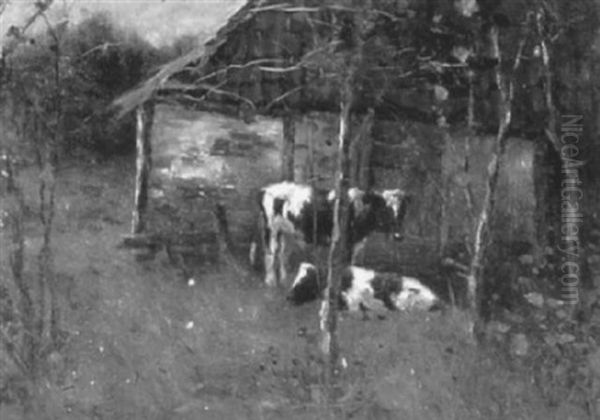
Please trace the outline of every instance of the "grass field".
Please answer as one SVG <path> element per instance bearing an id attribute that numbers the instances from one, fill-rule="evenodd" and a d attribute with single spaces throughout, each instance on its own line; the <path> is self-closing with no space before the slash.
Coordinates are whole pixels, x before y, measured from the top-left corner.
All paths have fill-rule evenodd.
<path id="1" fill-rule="evenodd" d="M 267 291 L 256 273 L 228 266 L 197 266 L 191 276 L 183 276 L 180 269 L 171 265 L 165 251 L 152 260 L 138 262 L 130 252 L 117 247 L 123 235 L 129 233 L 134 171 L 133 159 L 122 159 L 100 164 L 78 164 L 62 169 L 58 186 L 57 216 L 53 239 L 63 328 L 68 334 L 66 346 L 49 358 L 49 373 L 38 403 L 39 419 L 290 419 L 552 419 L 587 418 L 573 407 L 546 407 L 532 382 L 527 366 L 509 368 L 497 352 L 479 349 L 469 335 L 467 318 L 459 311 L 408 314 L 392 313 L 383 320 L 344 316 L 340 324 L 341 351 L 346 367 L 340 372 L 337 402 L 326 405 L 322 384 L 323 365 L 318 348 L 318 303 L 294 308 L 285 302 L 283 291 Z M 22 411 L 15 396 L 19 385 L 18 372 L 5 360 L 1 360 L 4 400 L 0 408 L 2 420 L 19 419 Z M 27 230 L 27 253 L 30 265 L 42 241 L 32 217 Z M 30 208 L 35 208 L 36 177 L 24 171 L 22 180 Z M 2 277 L 8 282 L 6 260 L 2 259 Z"/>

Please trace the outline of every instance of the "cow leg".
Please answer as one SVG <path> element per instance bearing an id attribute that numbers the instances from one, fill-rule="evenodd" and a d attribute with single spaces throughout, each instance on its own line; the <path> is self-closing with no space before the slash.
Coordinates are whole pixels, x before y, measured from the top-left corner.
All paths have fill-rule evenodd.
<path id="1" fill-rule="evenodd" d="M 258 219 L 257 226 L 257 230 L 254 235 L 254 237 L 250 245 L 249 254 L 249 259 L 250 263 L 253 268 L 257 268 L 258 263 L 259 251 L 266 252 L 267 240 L 269 234 L 267 230 L 265 217 L 262 213 Z"/>
<path id="2" fill-rule="evenodd" d="M 269 251 L 265 253 L 264 262 L 265 260 L 265 282 L 267 286 L 272 287 L 276 285 L 276 278 L 274 268 L 275 257 L 273 253 Z"/>
<path id="3" fill-rule="evenodd" d="M 364 251 L 366 244 L 366 238 L 364 238 L 364 239 L 354 245 L 352 249 L 351 261 L 351 265 L 355 265 L 362 266 L 364 262 Z"/>
<path id="4" fill-rule="evenodd" d="M 272 231 L 268 228 L 265 228 L 264 235 L 265 242 L 267 245 L 264 250 L 265 281 L 267 286 L 272 287 L 276 285 L 275 260 L 277 249 L 277 237 L 278 233 Z"/>
<path id="5" fill-rule="evenodd" d="M 257 251 L 258 253 L 257 247 L 258 247 L 256 242 L 252 241 L 250 245 L 249 252 L 249 261 L 252 268 L 256 267 L 257 262 Z"/>
<path id="6" fill-rule="evenodd" d="M 361 310 L 362 320 L 364 321 L 368 321 L 370 318 L 368 314 L 368 308 L 362 303 L 360 303 L 359 306 L 360 312 Z"/>
<path id="7" fill-rule="evenodd" d="M 279 249 L 278 256 L 279 256 L 278 260 L 279 266 L 278 264 L 279 272 L 279 280 L 280 284 L 285 285 L 287 284 L 287 270 L 286 265 L 287 261 L 286 250 L 286 239 L 283 233 L 281 231 L 279 234 Z"/>
<path id="8" fill-rule="evenodd" d="M 344 300 L 345 301 L 349 312 L 357 312 L 360 308 L 360 300 L 356 299 L 353 295 L 346 292 L 342 292 L 342 296 Z"/>

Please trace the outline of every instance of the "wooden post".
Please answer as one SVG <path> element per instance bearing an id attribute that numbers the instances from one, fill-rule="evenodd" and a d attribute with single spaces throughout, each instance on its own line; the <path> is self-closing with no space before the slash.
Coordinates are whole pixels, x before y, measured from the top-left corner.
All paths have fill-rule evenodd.
<path id="1" fill-rule="evenodd" d="M 215 229 L 217 233 L 216 237 L 217 241 L 218 254 L 219 261 L 227 267 L 233 269 L 243 280 L 245 277 L 246 271 L 239 265 L 234 255 L 234 246 L 229 229 L 229 225 L 225 206 L 221 203 L 216 203 L 214 210 Z"/>
<path id="2" fill-rule="evenodd" d="M 444 143 L 444 147 L 442 161 L 441 178 L 440 183 L 441 187 L 440 196 L 440 214 L 438 244 L 438 255 L 440 259 L 443 257 L 447 246 L 449 235 L 449 214 L 450 184 L 449 180 L 452 167 L 450 163 L 450 159 L 445 160 L 444 156 L 452 155 L 458 152 L 452 147 L 452 139 L 447 129 L 443 129 Z"/>
<path id="3" fill-rule="evenodd" d="M 283 138 L 282 161 L 282 179 L 288 181 L 294 181 L 294 161 L 295 139 L 295 122 L 292 114 L 288 113 L 283 118 Z"/>
<path id="4" fill-rule="evenodd" d="M 149 176 L 151 168 L 151 146 L 150 141 L 154 110 L 154 103 L 148 102 L 136 108 L 136 174 L 134 204 L 132 227 L 132 233 L 137 234 L 143 232 L 146 228 L 146 213 L 148 201 Z"/>
<path id="5" fill-rule="evenodd" d="M 222 254 L 226 252 L 232 253 L 233 247 L 233 242 L 232 242 L 229 230 L 229 225 L 227 219 L 225 206 L 221 203 L 217 203 L 215 206 L 215 215 L 217 223 L 218 233 L 218 241 L 219 253 Z"/>

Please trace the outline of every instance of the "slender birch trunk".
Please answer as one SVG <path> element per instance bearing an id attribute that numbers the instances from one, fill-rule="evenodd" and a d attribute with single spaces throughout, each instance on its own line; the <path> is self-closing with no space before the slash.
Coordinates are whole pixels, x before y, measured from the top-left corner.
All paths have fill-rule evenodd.
<path id="1" fill-rule="evenodd" d="M 514 95 L 514 83 L 512 78 L 520 65 L 523 49 L 526 41 L 525 37 L 520 41 L 513 66 L 511 78 L 507 79 L 501 68 L 502 63 L 499 42 L 498 26 L 492 26 L 489 33 L 492 56 L 497 59 L 498 63 L 495 70 L 495 77 L 499 92 L 499 121 L 494 150 L 488 169 L 488 177 L 486 185 L 486 191 L 476 225 L 473 243 L 472 257 L 467 278 L 469 308 L 475 312 L 476 317 L 481 314 L 482 305 L 481 296 L 481 287 L 483 283 L 483 262 L 487 248 L 487 242 L 489 230 L 490 220 L 494 210 L 499 174 L 505 152 L 508 132 L 511 123 L 512 113 L 512 103 Z"/>
<path id="2" fill-rule="evenodd" d="M 348 195 L 350 168 L 349 152 L 350 148 L 350 120 L 353 101 L 352 71 L 344 82 L 340 109 L 338 159 L 337 177 L 335 185 L 336 196 L 334 212 L 334 225 L 328 263 L 327 287 L 321 309 L 321 329 L 323 333 L 322 350 L 329 358 L 329 365 L 326 373 L 327 385 L 331 384 L 337 365 L 339 354 L 337 331 L 338 311 L 338 303 L 341 273 L 344 267 L 349 263 L 351 254 L 348 244 L 348 228 L 349 216 Z"/>

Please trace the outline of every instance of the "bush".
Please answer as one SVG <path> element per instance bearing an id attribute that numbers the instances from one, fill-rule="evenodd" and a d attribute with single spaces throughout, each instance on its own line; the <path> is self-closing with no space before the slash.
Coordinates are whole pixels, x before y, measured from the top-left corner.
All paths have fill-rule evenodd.
<path id="1" fill-rule="evenodd" d="M 70 98 L 65 114 L 65 124 L 67 131 L 66 144 L 67 150 L 83 146 L 103 155 L 121 154 L 131 152 L 134 146 L 134 121 L 127 119 L 116 121 L 106 112 L 108 106 L 115 98 L 142 81 L 150 69 L 160 61 L 155 48 L 135 34 L 116 27 L 106 14 L 95 14 L 72 29 L 65 38 L 64 43 L 65 54 L 72 59 L 66 95 Z"/>
<path id="2" fill-rule="evenodd" d="M 11 55 L 8 70 L 9 75 L 6 92 L 10 95 L 15 108 L 34 115 L 19 115 L 17 120 L 26 122 L 28 131 L 22 138 L 45 142 L 47 138 L 54 137 L 55 127 L 59 127 L 59 148 L 63 154 L 73 155 L 83 149 L 106 156 L 127 153 L 134 149 L 134 121 L 130 118 L 117 121 L 106 111 L 114 99 L 143 80 L 152 68 L 162 61 L 165 55 L 133 32 L 117 27 L 106 14 L 96 14 L 73 27 L 64 26 L 52 28 L 59 41 L 50 33 L 40 34 L 28 43 L 24 43 Z M 57 55 L 59 72 L 57 80 L 56 68 Z M 58 125 L 61 121 L 62 129 Z"/>

